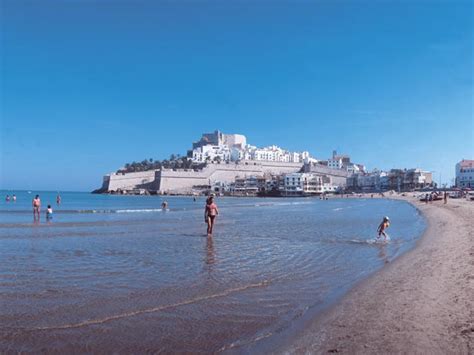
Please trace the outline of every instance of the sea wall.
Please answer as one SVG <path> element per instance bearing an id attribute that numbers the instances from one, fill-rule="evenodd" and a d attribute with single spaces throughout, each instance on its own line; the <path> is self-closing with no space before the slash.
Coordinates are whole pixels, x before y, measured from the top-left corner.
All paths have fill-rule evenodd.
<path id="1" fill-rule="evenodd" d="M 197 171 L 191 170 L 176 170 L 166 169 L 132 173 L 115 173 L 104 176 L 102 190 L 106 191 L 129 190 L 143 188 L 164 193 L 190 193 L 194 187 L 201 186 L 208 186 L 216 182 L 230 183 L 235 181 L 235 177 L 243 177 L 255 175 L 260 176 L 267 174 L 276 174 L 291 173 L 300 171 L 302 167 L 301 163 L 266 162 L 248 161 L 241 161 L 239 164 L 231 163 L 209 164 L 201 170 Z M 308 171 L 329 176 L 333 184 L 340 186 L 346 186 L 346 180 L 348 173 L 344 171 L 321 167 L 316 166 L 306 170 Z"/>
<path id="2" fill-rule="evenodd" d="M 209 185 L 217 181 L 222 182 L 229 183 L 233 182 L 237 176 L 242 177 L 254 175 L 261 176 L 266 173 L 277 174 L 296 172 L 302 168 L 302 164 L 296 163 L 262 162 L 244 161 L 238 164 L 234 163 L 209 164 L 199 172 L 180 170 L 176 171 L 164 169 L 161 171 L 156 171 L 156 176 L 153 188 L 160 192 L 175 193 L 184 193 L 191 192 L 194 186 L 200 186 Z"/>
<path id="3" fill-rule="evenodd" d="M 151 171 L 140 172 L 121 174 L 123 173 L 115 173 L 108 175 L 104 176 L 103 184 L 103 188 L 109 191 L 125 190 L 129 190 L 139 188 L 148 188 L 154 183 L 155 179 L 155 171 L 153 170 Z"/>

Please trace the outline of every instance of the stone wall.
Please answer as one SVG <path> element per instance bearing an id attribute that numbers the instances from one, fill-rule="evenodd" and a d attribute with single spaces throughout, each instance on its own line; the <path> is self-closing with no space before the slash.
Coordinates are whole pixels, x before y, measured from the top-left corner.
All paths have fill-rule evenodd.
<path id="1" fill-rule="evenodd" d="M 125 190 L 129 190 L 137 188 L 148 188 L 154 183 L 155 179 L 155 170 L 150 171 L 131 173 L 121 174 L 123 173 L 115 173 L 108 175 L 104 177 L 103 187 L 110 191 Z"/>
<path id="2" fill-rule="evenodd" d="M 261 176 L 266 173 L 275 174 L 291 173 L 300 171 L 302 167 L 302 163 L 263 162 L 261 161 L 242 161 L 238 164 L 232 163 L 209 164 L 201 170 L 197 171 L 191 170 L 169 170 L 167 169 L 133 173 L 119 174 L 112 174 L 104 176 L 103 187 L 104 191 L 130 190 L 140 188 L 169 193 L 190 193 L 194 186 L 206 186 L 218 181 L 226 183 L 234 182 L 236 177 L 257 176 Z M 341 186 L 345 186 L 348 173 L 344 171 L 332 169 L 325 167 L 312 166 L 308 172 L 312 172 L 327 175 L 331 178 L 331 183 Z"/>
<path id="3" fill-rule="evenodd" d="M 152 188 L 161 192 L 176 193 L 188 193 L 192 191 L 193 186 L 198 186 L 209 185 L 217 181 L 229 183 L 234 182 L 237 176 L 242 177 L 254 175 L 261 176 L 266 173 L 278 174 L 296 172 L 302 168 L 302 164 L 295 163 L 262 162 L 248 161 L 244 161 L 238 164 L 232 163 L 210 164 L 200 171 L 185 171 L 181 170 L 177 171 L 170 170 L 156 171 L 155 183 Z"/>

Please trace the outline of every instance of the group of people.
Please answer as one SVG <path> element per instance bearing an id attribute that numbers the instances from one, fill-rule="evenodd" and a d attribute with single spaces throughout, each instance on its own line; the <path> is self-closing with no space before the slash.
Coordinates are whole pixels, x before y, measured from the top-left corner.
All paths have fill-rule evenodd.
<path id="1" fill-rule="evenodd" d="M 9 201 L 16 202 L 16 198 L 17 199 L 15 194 L 14 194 L 10 197 L 11 196 L 7 194 L 5 200 L 7 202 L 11 202 Z"/>
<path id="2" fill-rule="evenodd" d="M 213 229 L 216 221 L 216 217 L 220 214 L 217 206 L 214 200 L 214 196 L 212 195 L 206 199 L 206 203 L 204 211 L 204 220 L 207 225 L 207 236 L 211 237 L 213 233 Z M 382 235 L 386 241 L 387 235 L 385 231 L 389 226 L 390 222 L 389 217 L 384 217 L 382 221 L 377 229 L 378 234 L 377 238 L 381 238 Z M 39 195 L 36 195 L 32 202 L 34 219 L 35 221 L 40 219 L 41 201 Z M 50 204 L 49 206 L 48 204 L 46 212 L 46 218 L 49 222 L 53 217 L 53 210 Z M 163 210 L 167 210 L 168 206 L 167 201 L 163 201 L 161 206 Z M 58 193 L 56 200 L 58 206 L 61 202 L 61 197 Z M 6 201 L 9 202 L 11 196 L 7 195 Z M 17 196 L 13 195 L 11 200 L 16 201 L 16 197 Z M 196 200 L 194 197 L 194 201 Z"/>
<path id="3" fill-rule="evenodd" d="M 204 211 L 204 221 L 207 225 L 207 236 L 211 237 L 213 233 L 213 229 L 216 221 L 216 217 L 220 214 L 217 206 L 214 201 L 214 197 L 215 196 L 211 195 L 206 199 L 206 203 Z M 377 237 L 378 239 L 383 236 L 386 241 L 388 237 L 386 233 L 386 229 L 390 226 L 390 221 L 389 217 L 385 216 L 380 224 L 377 229 L 378 236 Z M 167 201 L 163 201 L 162 206 L 163 210 L 168 207 Z M 194 197 L 193 199 L 195 202 L 196 200 Z"/>
<path id="4" fill-rule="evenodd" d="M 444 204 L 447 204 L 448 197 L 448 192 L 446 191 L 442 192 L 436 192 L 426 193 L 424 197 L 420 200 L 423 201 L 427 204 L 432 202 L 436 200 L 440 200 L 442 198 L 444 202 Z"/>
<path id="5" fill-rule="evenodd" d="M 40 219 L 41 205 L 41 200 L 39 195 L 36 195 L 32 202 L 34 219 L 35 221 L 39 221 Z M 51 221 L 53 217 L 53 210 L 50 204 L 47 205 L 46 214 L 46 219 L 47 221 Z M 57 205 L 61 205 L 61 197 L 58 193 L 56 200 Z"/>

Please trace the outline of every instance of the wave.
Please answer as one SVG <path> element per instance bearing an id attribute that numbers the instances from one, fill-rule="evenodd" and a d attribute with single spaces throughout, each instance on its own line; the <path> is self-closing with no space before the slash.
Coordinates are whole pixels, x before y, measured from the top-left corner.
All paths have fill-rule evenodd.
<path id="1" fill-rule="evenodd" d="M 151 209 L 129 209 L 115 210 L 115 213 L 139 213 L 156 212 L 161 212 L 164 210 L 160 208 L 153 208 Z M 170 211 L 170 209 L 165 209 L 165 211 Z"/>
<path id="2" fill-rule="evenodd" d="M 144 213 L 157 212 L 161 212 L 164 210 L 160 208 L 145 208 L 141 209 L 89 209 L 67 210 L 55 210 L 53 214 L 101 214 L 122 213 Z M 0 212 L 0 214 L 32 214 L 31 210 L 4 210 Z M 164 211 L 172 211 L 171 209 L 167 209 Z M 175 210 L 180 210 L 178 209 L 172 209 Z"/>
<path id="3" fill-rule="evenodd" d="M 157 208 L 150 207 L 146 208 L 119 208 L 91 209 L 58 209 L 54 210 L 54 214 L 103 214 L 126 213 L 150 213 L 163 212 L 162 208 Z M 235 208 L 248 208 L 275 207 L 297 205 L 302 205 L 311 204 L 311 201 L 289 201 L 287 202 L 263 202 L 230 205 L 224 204 L 218 206 L 222 209 Z M 5 210 L 0 210 L 0 214 L 32 214 L 32 209 L 7 209 Z M 174 208 L 163 210 L 169 212 L 199 210 L 204 207 L 195 205 L 194 206 L 190 206 Z"/>
<path id="4" fill-rule="evenodd" d="M 216 294 L 207 295 L 171 304 L 158 306 L 156 307 L 146 309 L 131 311 L 125 313 L 113 315 L 98 319 L 93 319 L 87 320 L 77 323 L 52 326 L 38 327 L 33 328 L 29 330 L 59 330 L 75 328 L 100 324 L 116 320 L 135 316 L 145 314 L 153 313 L 169 309 L 217 298 L 224 297 L 237 292 L 240 292 L 255 288 L 266 287 L 270 284 L 270 280 L 264 280 L 260 282 L 239 287 L 228 289 Z"/>

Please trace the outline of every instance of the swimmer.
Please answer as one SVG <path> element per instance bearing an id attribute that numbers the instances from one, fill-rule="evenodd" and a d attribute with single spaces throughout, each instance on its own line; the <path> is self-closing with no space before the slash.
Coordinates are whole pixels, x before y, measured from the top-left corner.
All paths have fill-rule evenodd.
<path id="1" fill-rule="evenodd" d="M 389 221 L 389 217 L 384 217 L 377 230 L 378 234 L 377 238 L 380 238 L 382 234 L 384 236 L 384 240 L 387 240 L 387 235 L 385 232 L 385 231 L 389 226 L 390 225 Z"/>

